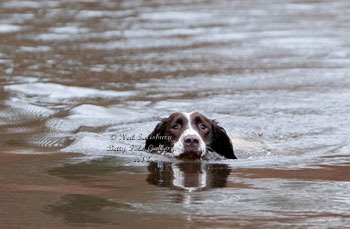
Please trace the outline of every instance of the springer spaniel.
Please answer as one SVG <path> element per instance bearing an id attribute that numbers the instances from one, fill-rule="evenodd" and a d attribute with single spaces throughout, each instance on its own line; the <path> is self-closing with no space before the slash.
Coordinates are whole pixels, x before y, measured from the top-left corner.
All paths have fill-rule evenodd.
<path id="1" fill-rule="evenodd" d="M 215 120 L 211 120 L 197 112 L 187 113 L 179 112 L 171 114 L 168 118 L 163 119 L 155 128 L 151 134 L 147 138 L 145 148 L 151 151 L 167 151 L 172 153 L 175 157 L 183 159 L 198 159 L 203 158 L 208 151 L 214 152 L 229 159 L 237 159 L 234 153 L 233 147 L 230 139 L 223 128 L 219 126 Z"/>

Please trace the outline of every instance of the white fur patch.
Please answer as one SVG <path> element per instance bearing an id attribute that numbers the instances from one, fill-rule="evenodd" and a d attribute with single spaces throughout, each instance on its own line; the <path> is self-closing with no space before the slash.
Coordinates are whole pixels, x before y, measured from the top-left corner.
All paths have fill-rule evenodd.
<path id="1" fill-rule="evenodd" d="M 194 129 L 193 129 L 190 116 L 191 116 L 192 112 L 190 113 L 183 112 L 182 114 L 185 116 L 188 121 L 188 125 L 187 125 L 186 129 L 180 137 L 178 141 L 174 144 L 173 150 L 173 154 L 176 156 L 177 156 L 181 155 L 184 151 L 184 138 L 189 135 L 194 135 L 198 137 L 199 138 L 199 142 L 198 151 L 202 152 L 202 156 L 205 154 L 206 150 L 206 146 L 203 140 L 198 132 Z"/>

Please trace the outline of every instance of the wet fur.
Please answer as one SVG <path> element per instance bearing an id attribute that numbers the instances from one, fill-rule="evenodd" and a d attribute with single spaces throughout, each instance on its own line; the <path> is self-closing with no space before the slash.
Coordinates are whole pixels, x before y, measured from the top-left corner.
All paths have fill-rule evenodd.
<path id="1" fill-rule="evenodd" d="M 233 147 L 230 139 L 225 130 L 220 126 L 218 124 L 215 120 L 211 120 L 206 118 L 206 120 L 211 124 L 212 137 L 211 141 L 206 144 L 207 150 L 209 151 L 213 151 L 224 157 L 228 159 L 237 159 L 234 153 Z M 167 136 L 166 129 L 169 128 L 170 122 L 170 117 L 161 120 L 156 126 L 155 128 L 148 137 L 149 138 L 157 136 Z M 158 147 L 161 145 L 172 147 L 171 143 L 167 140 L 162 140 L 147 139 L 145 146 L 146 151 L 151 145 L 154 147 Z"/>

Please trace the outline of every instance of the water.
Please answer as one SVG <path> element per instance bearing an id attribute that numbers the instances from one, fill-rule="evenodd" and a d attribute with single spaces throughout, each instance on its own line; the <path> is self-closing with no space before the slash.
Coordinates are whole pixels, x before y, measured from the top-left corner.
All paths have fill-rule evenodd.
<path id="1" fill-rule="evenodd" d="M 74 226 L 135 227 L 153 226 L 220 227 L 343 227 L 350 223 L 348 210 L 350 206 L 349 144 L 350 96 L 350 22 L 349 17 L 350 3 L 344 0 L 332 1 L 272 0 L 232 1 L 85 1 L 0 1 L 0 137 L 1 161 L 0 186 L 0 224 L 7 227 L 30 225 L 34 227 Z M 231 136 L 239 160 L 203 161 L 199 163 L 186 163 L 159 155 L 150 155 L 136 148 L 145 142 L 137 137 L 148 135 L 160 119 L 178 111 L 198 111 L 218 121 Z M 136 135 L 135 140 L 120 140 L 121 134 Z M 121 150 L 110 151 L 112 145 Z"/>

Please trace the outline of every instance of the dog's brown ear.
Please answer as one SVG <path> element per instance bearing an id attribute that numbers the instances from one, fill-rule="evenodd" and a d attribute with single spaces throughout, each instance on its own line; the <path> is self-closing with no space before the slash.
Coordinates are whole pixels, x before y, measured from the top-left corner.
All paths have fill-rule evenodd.
<path id="1" fill-rule="evenodd" d="M 234 153 L 233 147 L 230 139 L 226 132 L 223 128 L 218 125 L 216 121 L 212 120 L 212 124 L 213 140 L 211 144 L 210 143 L 210 148 L 220 155 L 221 155 L 229 159 L 237 159 Z"/>
<path id="2" fill-rule="evenodd" d="M 165 127 L 167 123 L 168 119 L 163 119 L 162 121 L 157 124 L 155 128 L 152 132 L 152 133 L 148 135 L 145 146 L 146 151 L 150 146 L 154 147 L 158 147 L 160 144 L 164 145 L 165 140 L 161 138 L 159 139 L 157 139 L 157 136 L 164 136 L 164 133 Z"/>

